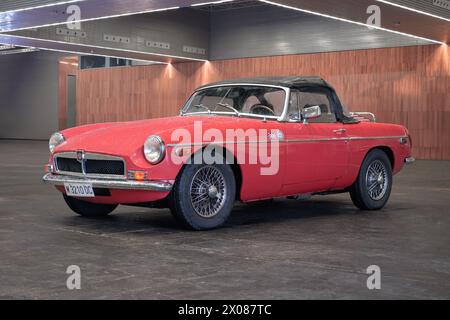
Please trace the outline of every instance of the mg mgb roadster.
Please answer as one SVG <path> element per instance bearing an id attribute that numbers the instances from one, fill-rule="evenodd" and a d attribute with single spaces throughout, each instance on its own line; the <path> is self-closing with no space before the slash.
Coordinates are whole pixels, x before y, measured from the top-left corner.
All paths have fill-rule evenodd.
<path id="1" fill-rule="evenodd" d="M 340 101 L 334 89 L 322 79 L 309 77 L 243 79 L 216 83 L 199 87 L 188 99 L 178 116 L 130 122 L 93 124 L 72 128 L 53 134 L 49 140 L 50 156 L 43 181 L 56 186 L 67 204 L 77 214 L 87 217 L 102 217 L 108 215 L 119 205 L 170 208 L 175 218 L 185 226 L 199 231 L 219 227 L 227 220 L 236 201 L 248 202 L 274 198 L 319 195 L 348 192 L 354 204 L 362 210 L 378 210 L 384 207 L 389 199 L 394 175 L 414 160 L 411 155 L 412 142 L 407 129 L 400 125 L 377 123 L 374 115 L 369 113 L 351 113 Z"/>

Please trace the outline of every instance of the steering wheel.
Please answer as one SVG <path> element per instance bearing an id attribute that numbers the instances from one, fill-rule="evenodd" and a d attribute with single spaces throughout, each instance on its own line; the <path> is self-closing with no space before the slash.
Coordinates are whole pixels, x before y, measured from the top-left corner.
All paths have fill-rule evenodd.
<path id="1" fill-rule="evenodd" d="M 250 109 L 250 113 L 254 114 L 263 115 L 268 115 L 263 112 L 267 112 L 271 113 L 271 115 L 275 116 L 275 114 L 273 110 L 269 107 L 265 105 L 261 104 L 254 104 Z M 262 111 L 257 112 L 258 109 Z"/>

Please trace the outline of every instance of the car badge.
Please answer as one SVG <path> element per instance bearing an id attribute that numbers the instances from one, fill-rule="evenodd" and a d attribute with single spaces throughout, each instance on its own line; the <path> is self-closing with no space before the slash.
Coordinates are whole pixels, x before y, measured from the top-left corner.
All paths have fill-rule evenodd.
<path id="1" fill-rule="evenodd" d="M 280 130 L 272 130 L 268 135 L 268 139 L 272 141 L 275 140 L 276 140 L 280 141 L 284 139 L 284 133 Z"/>
<path id="2" fill-rule="evenodd" d="M 85 158 L 85 152 L 82 150 L 78 150 L 76 153 L 76 157 L 77 161 L 81 163 Z"/>

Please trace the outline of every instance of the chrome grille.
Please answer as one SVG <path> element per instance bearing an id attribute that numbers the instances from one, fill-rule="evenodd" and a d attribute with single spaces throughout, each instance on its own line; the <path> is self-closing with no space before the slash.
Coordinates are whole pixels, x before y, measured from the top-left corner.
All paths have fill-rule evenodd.
<path id="1" fill-rule="evenodd" d="M 63 158 L 56 158 L 56 167 L 60 170 L 66 172 L 82 173 L 82 168 L 81 163 L 76 160 L 77 159 Z"/>
<path id="2" fill-rule="evenodd" d="M 125 161 L 119 157 L 100 154 L 89 153 L 85 153 L 81 151 L 75 152 L 68 152 L 56 154 L 54 157 L 56 172 L 67 175 L 92 177 L 99 178 L 106 178 L 110 177 L 115 178 L 126 178 L 126 174 Z"/>
<path id="3" fill-rule="evenodd" d="M 88 160 L 90 159 L 86 160 L 86 173 L 89 174 L 95 174 L 116 175 L 124 175 L 124 165 L 123 161 L 115 160 Z"/>

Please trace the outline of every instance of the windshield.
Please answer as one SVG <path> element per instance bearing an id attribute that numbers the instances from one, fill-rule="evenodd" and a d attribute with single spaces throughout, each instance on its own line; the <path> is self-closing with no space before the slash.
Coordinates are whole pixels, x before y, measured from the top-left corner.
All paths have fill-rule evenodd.
<path id="1" fill-rule="evenodd" d="M 280 117 L 283 113 L 285 105 L 286 93 L 282 88 L 258 86 L 224 86 L 208 88 L 197 91 L 188 101 L 182 111 L 182 114 L 214 114 L 244 116 L 256 116 L 276 119 Z"/>

